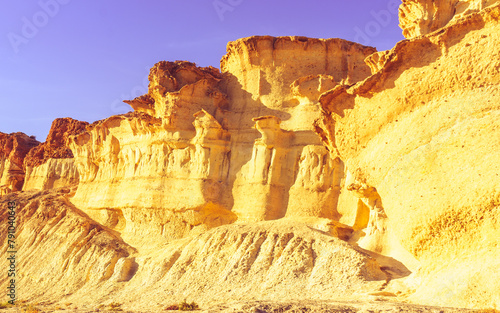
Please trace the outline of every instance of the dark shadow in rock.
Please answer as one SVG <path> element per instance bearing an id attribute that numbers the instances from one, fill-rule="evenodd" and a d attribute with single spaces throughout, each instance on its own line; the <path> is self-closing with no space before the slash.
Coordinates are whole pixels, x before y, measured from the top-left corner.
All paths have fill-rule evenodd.
<path id="1" fill-rule="evenodd" d="M 137 272 L 139 267 L 139 264 L 135 261 L 135 257 L 131 257 L 133 258 L 129 258 L 125 259 L 125 263 L 123 265 L 124 268 L 121 274 L 121 277 L 119 277 L 118 282 L 123 282 L 130 281 Z"/>
<path id="2" fill-rule="evenodd" d="M 356 250 L 366 254 L 373 258 L 377 261 L 380 266 L 381 270 L 385 272 L 392 279 L 401 278 L 409 276 L 412 272 L 401 262 L 391 257 L 382 255 L 362 248 L 358 246 L 354 246 Z"/>

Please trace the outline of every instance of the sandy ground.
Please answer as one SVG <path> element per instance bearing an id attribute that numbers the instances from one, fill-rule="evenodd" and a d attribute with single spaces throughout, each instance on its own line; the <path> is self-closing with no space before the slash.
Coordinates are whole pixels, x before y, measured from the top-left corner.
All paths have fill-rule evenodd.
<path id="1" fill-rule="evenodd" d="M 275 313 L 316 312 L 321 313 L 331 312 L 354 313 L 364 313 L 415 312 L 422 313 L 426 312 L 433 313 L 470 312 L 498 313 L 500 311 L 490 310 L 474 310 L 416 305 L 412 304 L 391 302 L 381 297 L 374 297 L 369 301 L 353 301 L 349 302 L 333 301 L 310 301 L 288 302 L 252 301 L 220 304 L 205 308 L 201 308 L 195 312 L 213 313 L 217 312 L 246 313 Z M 66 313 L 114 312 L 135 313 L 174 312 L 177 310 L 167 310 L 159 307 L 154 309 L 138 310 L 131 311 L 126 308 L 118 308 L 114 310 L 109 307 L 93 308 L 78 308 L 71 305 L 62 305 L 66 307 L 61 309 L 61 305 L 27 305 L 16 307 L 1 309 L 0 312 L 12 313 L 22 312 L 35 313 L 39 312 Z"/>

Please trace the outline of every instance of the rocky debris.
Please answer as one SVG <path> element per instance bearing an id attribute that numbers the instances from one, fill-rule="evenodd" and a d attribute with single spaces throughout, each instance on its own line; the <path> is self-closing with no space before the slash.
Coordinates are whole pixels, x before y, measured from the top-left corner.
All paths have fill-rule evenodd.
<path id="1" fill-rule="evenodd" d="M 364 313 L 368 312 L 389 313 L 400 313 L 404 312 L 411 313 L 456 313 L 465 312 L 472 313 L 472 310 L 452 308 L 424 306 L 391 302 L 389 298 L 381 297 L 370 297 L 372 301 L 367 300 L 357 301 L 297 301 L 260 301 L 234 302 L 216 305 L 201 312 L 208 313 L 240 313 L 244 312 L 267 313 L 275 313 L 273 312 L 288 313 L 311 312 L 318 313 Z"/>
<path id="2" fill-rule="evenodd" d="M 330 300 L 318 301 L 309 300 L 307 301 L 231 301 L 224 303 L 202 307 L 195 312 L 204 313 L 303 313 L 312 312 L 317 313 L 369 313 L 373 312 L 382 313 L 477 313 L 481 311 L 448 307 L 438 307 L 417 305 L 405 303 L 390 302 L 389 298 L 381 297 L 369 297 L 373 299 L 362 301 L 334 301 Z M 24 308 L 32 307 L 40 309 L 47 312 L 60 313 L 71 313 L 116 312 L 116 308 L 110 305 L 114 305 L 126 312 L 135 313 L 155 313 L 159 311 L 174 312 L 178 312 L 177 309 L 168 310 L 168 308 L 178 308 L 177 304 L 166 306 L 159 306 L 155 309 L 149 308 L 136 309 L 132 311 L 127 309 L 127 307 L 117 306 L 118 303 L 110 303 L 107 305 L 85 305 L 74 310 L 74 305 L 62 305 L 55 303 L 46 302 L 35 305 L 28 303 L 23 304 Z M 2 312 L 11 313 L 17 313 L 20 308 L 5 308 Z M 499 312 L 492 309 L 482 311 L 494 313 Z"/>

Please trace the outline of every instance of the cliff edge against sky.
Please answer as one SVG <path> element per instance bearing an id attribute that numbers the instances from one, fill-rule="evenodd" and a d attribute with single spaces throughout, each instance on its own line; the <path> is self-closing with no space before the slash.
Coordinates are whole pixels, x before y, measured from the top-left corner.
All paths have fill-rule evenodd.
<path id="1" fill-rule="evenodd" d="M 443 311 L 458 312 L 444 307 L 500 308 L 500 158 L 500 22 L 500 1 L 404 0 L 400 9 L 400 24 L 406 39 L 387 52 L 339 39 L 256 36 L 229 42 L 220 70 L 183 61 L 156 63 L 150 71 L 148 93 L 126 101 L 134 111 L 89 124 L 68 118 L 55 120 L 45 144 L 23 134 L 0 134 L 1 219 L 7 220 L 8 202 L 17 203 L 18 287 L 25 300 L 69 302 L 90 308 L 95 303 L 119 302 L 129 309 L 160 308 L 187 298 L 208 307 L 232 301 L 317 301 L 331 299 L 358 301 L 383 300 L 406 305 L 408 312 L 431 309 L 411 307 L 408 303 L 440 306 Z M 7 225 L 0 225 L 0 241 L 6 246 Z M 0 286 L 7 288 L 9 281 L 2 275 Z M 9 265 L 3 257 L 0 266 Z"/>

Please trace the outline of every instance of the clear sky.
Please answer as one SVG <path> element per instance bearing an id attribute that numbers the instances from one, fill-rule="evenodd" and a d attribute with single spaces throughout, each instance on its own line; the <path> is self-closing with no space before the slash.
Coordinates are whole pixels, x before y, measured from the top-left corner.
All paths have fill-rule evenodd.
<path id="1" fill-rule="evenodd" d="M 121 102 L 147 92 L 147 75 L 150 67 L 160 60 L 188 60 L 203 66 L 211 65 L 218 68 L 220 59 L 225 54 L 226 42 L 253 35 L 270 35 L 274 36 L 297 35 L 320 38 L 342 38 L 373 46 L 380 50 L 390 49 L 403 38 L 397 21 L 397 7 L 402 0 L 141 0 L 2 0 L 0 15 L 0 131 L 7 133 L 21 131 L 29 135 L 36 135 L 38 140 L 44 141 L 53 120 L 59 117 L 69 117 L 90 122 L 130 111 L 131 107 Z"/>

